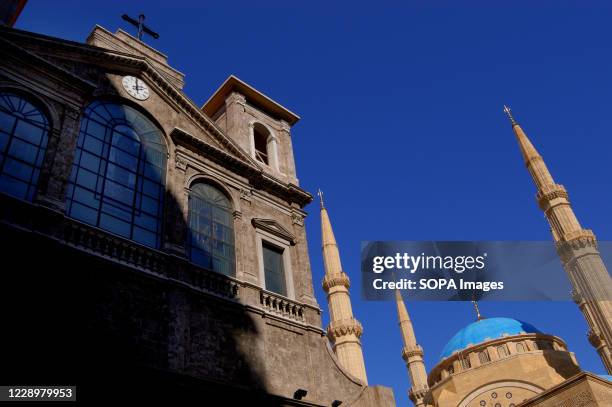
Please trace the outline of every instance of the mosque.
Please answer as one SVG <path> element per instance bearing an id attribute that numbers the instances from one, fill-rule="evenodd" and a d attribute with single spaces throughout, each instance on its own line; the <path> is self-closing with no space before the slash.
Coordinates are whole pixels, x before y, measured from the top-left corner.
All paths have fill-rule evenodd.
<path id="1" fill-rule="evenodd" d="M 442 350 L 438 364 L 427 374 L 423 361 L 423 349 L 416 341 L 415 331 L 399 290 L 396 297 L 399 323 L 404 345 L 402 356 L 408 368 L 411 385 L 409 395 L 415 406 L 500 407 L 533 406 L 612 406 L 612 376 L 596 375 L 582 370 L 573 354 L 562 339 L 549 333 L 544 333 L 528 323 L 510 318 L 482 318 L 476 304 L 477 320 L 456 333 Z M 590 326 L 589 339 L 601 358 L 604 365 L 610 374 L 610 352 L 611 304 L 608 300 L 612 289 L 610 277 L 599 255 L 595 238 L 592 232 L 581 227 L 570 206 L 567 193 L 563 186 L 555 183 L 543 160 L 511 113 L 509 108 L 505 107 L 527 167 L 538 189 L 536 198 L 550 223 L 552 232 L 561 260 L 573 286 L 573 297 Z"/>
<path id="2" fill-rule="evenodd" d="M 396 301 L 400 329 L 403 341 L 402 357 L 406 363 L 410 382 L 409 396 L 415 407 L 502 407 L 533 406 L 570 407 L 612 405 L 612 376 L 592 374 L 581 369 L 575 357 L 562 339 L 552 334 L 542 332 L 527 322 L 505 317 L 482 318 L 476 302 L 477 320 L 456 333 L 442 350 L 439 361 L 428 373 L 423 360 L 424 350 L 416 341 L 416 329 L 412 323 L 400 290 L 396 290 Z M 610 351 L 612 319 L 612 304 L 609 300 L 612 289 L 612 281 L 597 249 L 597 242 L 592 231 L 582 228 L 571 208 L 565 188 L 555 183 L 542 158 L 512 115 L 509 107 L 503 107 L 510 120 L 525 163 L 538 189 L 536 199 L 548 219 L 561 261 L 573 286 L 573 298 L 584 315 L 590 327 L 588 337 L 609 373 L 612 374 Z M 339 260 L 330 261 L 338 255 L 327 212 L 322 202 L 321 213 L 326 273 L 336 274 L 340 271 Z M 332 298 L 329 302 L 332 323 L 338 307 Z M 354 347 L 355 358 L 362 358 L 359 347 Z"/>

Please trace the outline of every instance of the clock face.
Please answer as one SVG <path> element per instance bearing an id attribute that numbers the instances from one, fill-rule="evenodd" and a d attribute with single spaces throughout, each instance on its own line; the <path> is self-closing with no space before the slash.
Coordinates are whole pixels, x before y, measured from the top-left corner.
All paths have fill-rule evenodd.
<path id="1" fill-rule="evenodd" d="M 130 95 L 136 99 L 141 100 L 146 100 L 149 96 L 149 90 L 146 84 L 142 80 L 132 76 L 125 76 L 122 81 L 123 87 Z"/>

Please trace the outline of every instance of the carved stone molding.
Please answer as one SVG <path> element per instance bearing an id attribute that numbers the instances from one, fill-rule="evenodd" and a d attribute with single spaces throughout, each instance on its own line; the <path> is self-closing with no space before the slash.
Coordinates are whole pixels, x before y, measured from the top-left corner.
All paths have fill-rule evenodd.
<path id="1" fill-rule="evenodd" d="M 329 337 L 334 343 L 336 338 L 352 334 L 359 338 L 360 338 L 363 332 L 362 326 L 360 322 L 354 318 L 348 318 L 330 322 L 327 331 Z"/>
<path id="2" fill-rule="evenodd" d="M 188 163 L 187 162 L 185 159 L 177 154 L 175 158 L 175 165 L 177 169 L 184 171 L 186 171 Z"/>
<path id="3" fill-rule="evenodd" d="M 237 92 L 232 92 L 226 99 L 226 106 L 235 103 L 243 105 L 246 103 L 246 97 L 241 94 Z"/>
<path id="4" fill-rule="evenodd" d="M 587 335 L 589 341 L 593 347 L 598 348 L 604 343 L 603 340 L 601 333 L 598 328 L 594 327 L 593 327 L 588 331 Z"/>
<path id="5" fill-rule="evenodd" d="M 289 133 L 290 131 L 290 126 L 285 120 L 281 120 L 279 121 L 281 130 L 286 132 Z"/>
<path id="6" fill-rule="evenodd" d="M 545 185 L 537 192 L 536 197 L 539 206 L 543 211 L 547 211 L 551 206 L 551 201 L 557 199 L 561 199 L 565 200 L 565 203 L 569 204 L 569 197 L 567 192 L 563 185 L 557 184 L 552 185 Z"/>
<path id="7" fill-rule="evenodd" d="M 567 263 L 573 259 L 576 251 L 587 248 L 598 250 L 598 244 L 595 236 L 591 230 L 582 229 L 577 231 L 567 233 L 563 235 L 561 240 L 556 243 L 557 252 L 564 264 Z"/>
<path id="8" fill-rule="evenodd" d="M 572 299 L 575 303 L 579 305 L 583 303 L 584 301 L 584 299 L 582 295 L 575 289 L 574 288 L 571 292 Z"/>
<path id="9" fill-rule="evenodd" d="M 66 108 L 64 112 L 66 118 L 73 121 L 77 121 L 78 120 L 81 113 L 80 110 L 73 108 L 66 104 Z"/>
<path id="10" fill-rule="evenodd" d="M 327 293 L 331 287 L 339 286 L 343 286 L 349 289 L 350 287 L 350 280 L 347 274 L 343 272 L 337 273 L 325 276 L 322 283 L 323 288 Z"/>
<path id="11" fill-rule="evenodd" d="M 402 350 L 402 358 L 406 361 L 410 358 L 416 356 L 423 357 L 424 353 L 422 347 L 419 345 L 417 345 L 416 348 L 409 348 L 411 349 L 404 347 Z"/>
<path id="12" fill-rule="evenodd" d="M 247 203 L 251 203 L 253 195 L 252 191 L 247 189 L 241 189 L 240 192 L 240 199 L 249 202 Z"/>
<path id="13" fill-rule="evenodd" d="M 294 211 L 292 211 L 291 216 L 293 225 L 294 224 L 300 226 L 304 226 L 304 216 L 301 214 Z"/>
<path id="14" fill-rule="evenodd" d="M 576 394 L 560 402 L 554 404 L 554 407 L 581 407 L 589 405 L 595 401 L 592 394 L 586 391 L 581 392 Z"/>
<path id="15" fill-rule="evenodd" d="M 254 227 L 263 230 L 276 236 L 286 241 L 290 242 L 291 245 L 295 245 L 297 241 L 295 236 L 289 231 L 281 225 L 275 220 L 271 219 L 253 218 L 251 222 Z"/>

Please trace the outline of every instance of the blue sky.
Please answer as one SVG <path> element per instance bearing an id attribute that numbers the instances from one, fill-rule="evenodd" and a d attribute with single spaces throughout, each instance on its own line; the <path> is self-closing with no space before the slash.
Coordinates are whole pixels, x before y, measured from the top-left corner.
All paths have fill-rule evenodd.
<path id="1" fill-rule="evenodd" d="M 597 2 L 460 2 L 441 1 L 371 2 L 270 2 L 108 1 L 30 1 L 16 27 L 82 42 L 96 23 L 110 29 L 127 28 L 120 15 L 146 13 L 148 23 L 162 38 L 146 41 L 168 55 L 171 64 L 186 74 L 186 93 L 199 105 L 232 73 L 301 115 L 302 119 L 292 130 L 300 184 L 310 192 L 323 188 L 346 271 L 352 278 L 354 311 L 365 327 L 363 342 L 369 381 L 392 386 L 399 405 L 406 405 L 409 382 L 400 354 L 401 344 L 393 303 L 362 302 L 359 293 L 359 249 L 361 240 L 459 240 L 550 240 L 548 226 L 534 199 L 535 189 L 526 171 L 502 106 L 507 103 L 544 157 L 557 182 L 566 185 L 579 220 L 602 240 L 611 240 L 610 207 L 612 200 L 612 114 L 612 6 Z M 584 369 L 600 373 L 605 370 L 586 339 L 587 326 L 573 302 L 530 303 L 481 303 L 484 316 L 511 316 L 565 339 Z M 426 356 L 427 368 L 433 367 L 444 344 L 458 330 L 475 319 L 470 303 L 409 303 L 410 312 Z M 312 266 L 319 304 L 328 309 L 319 283 L 323 277 L 318 208 L 311 204 L 307 223 Z"/>

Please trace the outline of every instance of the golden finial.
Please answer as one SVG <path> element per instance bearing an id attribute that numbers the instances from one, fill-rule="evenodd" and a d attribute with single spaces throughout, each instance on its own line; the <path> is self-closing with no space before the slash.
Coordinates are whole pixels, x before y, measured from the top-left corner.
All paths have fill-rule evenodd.
<path id="1" fill-rule="evenodd" d="M 319 196 L 320 200 L 320 206 L 322 210 L 324 207 L 324 198 L 323 193 L 321 189 L 318 189 L 317 195 Z"/>
<path id="2" fill-rule="evenodd" d="M 507 115 L 513 126 L 517 124 L 517 123 L 512 115 L 511 110 L 508 106 L 504 105 L 504 111 Z"/>
<path id="3" fill-rule="evenodd" d="M 478 304 L 476 300 L 473 300 L 471 301 L 474 307 L 477 317 L 477 321 L 479 321 L 483 319 L 483 318 L 480 312 Z"/>

